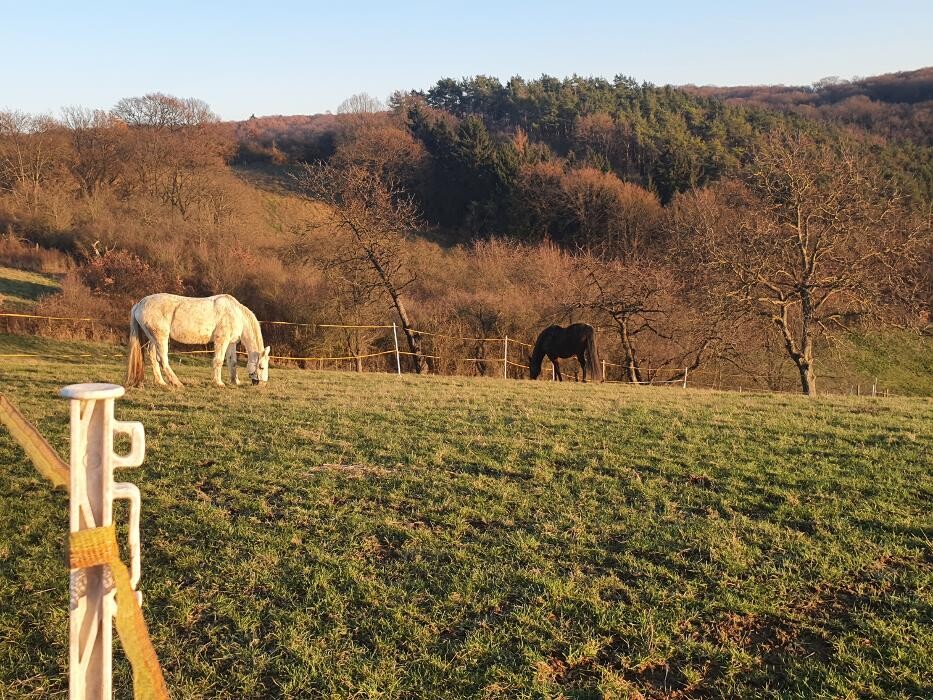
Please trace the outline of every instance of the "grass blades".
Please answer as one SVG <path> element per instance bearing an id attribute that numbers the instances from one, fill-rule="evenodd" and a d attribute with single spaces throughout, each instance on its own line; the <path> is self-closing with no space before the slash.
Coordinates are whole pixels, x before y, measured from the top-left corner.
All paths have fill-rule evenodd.
<path id="1" fill-rule="evenodd" d="M 211 388 L 207 363 L 197 358 L 178 367 L 186 389 L 173 392 L 149 386 L 117 401 L 117 417 L 146 424 L 147 462 L 122 476 L 143 490 L 143 606 L 173 697 L 541 698 L 708 697 L 783 698 L 840 697 L 913 698 L 933 696 L 929 672 L 933 655 L 933 525 L 931 521 L 933 400 L 789 396 L 606 385 L 273 370 L 268 387 Z M 66 496 L 44 483 L 5 433 L 0 431 L 0 698 L 61 698 L 67 689 L 67 578 L 62 551 L 67 525 Z M 78 381 L 121 381 L 121 360 L 3 359 L 0 388 L 66 457 L 67 407 L 57 388 Z M 33 352 L 65 356 L 111 347 L 0 336 L 0 353 Z M 118 696 L 129 696 L 129 672 L 122 658 L 117 665 Z"/>

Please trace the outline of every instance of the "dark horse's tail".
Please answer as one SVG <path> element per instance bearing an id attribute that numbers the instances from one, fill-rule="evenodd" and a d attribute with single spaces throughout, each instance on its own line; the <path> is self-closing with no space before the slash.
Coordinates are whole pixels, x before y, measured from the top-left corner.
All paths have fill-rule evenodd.
<path id="1" fill-rule="evenodd" d="M 586 354 L 587 373 L 592 381 L 599 382 L 604 381 L 602 363 L 599 355 L 595 329 L 590 325 L 586 340 Z"/>

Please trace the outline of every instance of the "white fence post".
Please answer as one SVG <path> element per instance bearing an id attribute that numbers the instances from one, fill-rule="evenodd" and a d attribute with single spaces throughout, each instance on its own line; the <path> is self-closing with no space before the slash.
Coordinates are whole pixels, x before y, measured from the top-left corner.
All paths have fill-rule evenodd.
<path id="1" fill-rule="evenodd" d="M 556 368 L 555 364 L 551 361 L 552 375 L 552 381 L 556 381 Z"/>
<path id="2" fill-rule="evenodd" d="M 871 395 L 874 399 L 876 396 L 877 378 L 875 378 L 872 385 L 872 391 Z"/>
<path id="3" fill-rule="evenodd" d="M 139 522 L 140 508 L 139 490 L 134 484 L 113 482 L 113 468 L 140 466 L 145 453 L 144 429 L 141 423 L 116 421 L 114 417 L 114 400 L 124 394 L 124 387 L 111 384 L 78 384 L 64 387 L 59 395 L 70 400 L 70 532 L 111 525 L 114 497 L 130 500 L 129 546 L 131 557 L 131 584 L 136 588 L 140 574 Z M 70 571 L 70 615 L 69 700 L 109 700 L 112 696 L 112 620 L 115 610 L 114 584 L 105 565 Z M 114 455 L 113 442 L 115 434 L 125 434 L 131 437 L 131 451 L 126 456 Z"/>
<path id="4" fill-rule="evenodd" d="M 394 321 L 392 325 L 393 329 L 394 347 L 397 367 L 397 371 L 398 375 L 401 375 L 400 357 L 398 341 L 397 334 L 397 327 Z"/>
<path id="5" fill-rule="evenodd" d="M 686 366 L 685 369 L 683 381 L 683 388 L 686 389 L 687 387 L 687 383 L 688 369 Z"/>
<path id="6" fill-rule="evenodd" d="M 603 381 L 606 381 L 606 362 L 607 361 L 603 360 L 601 361 L 602 367 L 602 375 Z"/>
<path id="7" fill-rule="evenodd" d="M 506 335 L 504 339 L 504 365 L 503 376 L 506 380 L 508 377 L 508 336 Z"/>

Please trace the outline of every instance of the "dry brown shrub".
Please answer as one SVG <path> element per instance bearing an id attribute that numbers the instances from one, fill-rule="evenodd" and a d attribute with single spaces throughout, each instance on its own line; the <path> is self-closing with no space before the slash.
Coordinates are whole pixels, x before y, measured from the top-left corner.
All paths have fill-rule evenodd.
<path id="1" fill-rule="evenodd" d="M 72 266 L 71 259 L 59 251 L 45 248 L 36 244 L 32 244 L 10 232 L 0 235 L 0 265 L 26 270 L 55 274 L 60 274 L 69 270 Z"/>
<path id="2" fill-rule="evenodd" d="M 122 335 L 126 335 L 126 330 L 119 331 L 114 329 L 128 329 L 129 308 L 123 309 L 112 299 L 93 293 L 84 283 L 76 270 L 71 270 L 62 280 L 60 293 L 44 297 L 36 304 L 35 314 L 45 316 L 70 318 L 95 319 L 95 321 L 35 321 L 34 332 L 58 338 L 103 341 L 113 342 Z"/>

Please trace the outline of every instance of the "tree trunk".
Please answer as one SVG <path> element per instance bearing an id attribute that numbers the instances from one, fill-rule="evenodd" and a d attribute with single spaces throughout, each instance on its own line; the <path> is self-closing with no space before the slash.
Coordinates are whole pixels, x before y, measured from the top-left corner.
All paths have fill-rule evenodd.
<path id="1" fill-rule="evenodd" d="M 642 379 L 640 370 L 638 366 L 636 354 L 632 339 L 628 333 L 627 319 L 619 322 L 621 339 L 625 353 L 625 370 L 628 381 L 632 383 L 640 383 Z"/>
<path id="2" fill-rule="evenodd" d="M 806 395 L 811 397 L 816 395 L 816 378 L 812 363 L 800 362 L 798 365 L 798 369 L 800 374 L 802 391 Z"/>
<path id="3" fill-rule="evenodd" d="M 390 296 L 400 319 L 402 328 L 414 359 L 416 372 L 420 374 L 427 373 L 429 369 L 427 361 L 422 352 L 420 338 L 413 330 L 413 326 L 402 299 L 400 290 L 393 282 L 371 247 L 366 247 L 364 243 L 366 255 Z M 362 237 L 357 235 L 358 240 L 362 241 Z"/>
<path id="4" fill-rule="evenodd" d="M 392 287 L 391 294 L 394 305 L 399 315 L 403 331 L 414 359 L 416 372 L 420 374 L 427 373 L 429 369 L 427 361 L 422 352 L 421 343 L 417 333 L 412 330 L 412 323 L 399 293 Z"/>
<path id="5" fill-rule="evenodd" d="M 801 342 L 799 351 L 794 339 L 788 321 L 786 307 L 782 307 L 780 313 L 772 319 L 781 331 L 788 355 L 797 367 L 801 378 L 801 389 L 804 394 L 811 397 L 816 395 L 816 378 L 813 363 L 813 345 L 809 330 L 811 309 L 808 295 L 802 295 L 802 308 L 803 314 L 802 321 Z"/>
<path id="6" fill-rule="evenodd" d="M 810 330 L 813 313 L 812 299 L 808 288 L 804 287 L 800 290 L 802 323 L 801 332 L 801 344 L 800 355 L 797 362 L 801 377 L 801 385 L 803 393 L 811 397 L 816 395 L 816 379 L 813 364 L 813 345 Z"/>

